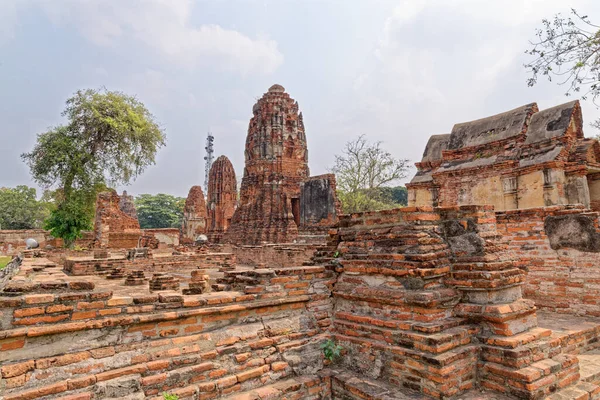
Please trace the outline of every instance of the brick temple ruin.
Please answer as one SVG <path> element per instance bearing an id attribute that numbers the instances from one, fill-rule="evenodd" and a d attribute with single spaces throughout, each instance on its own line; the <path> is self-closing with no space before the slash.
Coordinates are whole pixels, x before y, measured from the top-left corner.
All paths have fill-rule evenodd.
<path id="1" fill-rule="evenodd" d="M 231 221 L 242 225 L 224 233 L 240 242 L 165 246 L 164 239 L 141 230 L 140 245 L 112 249 L 111 243 L 119 243 L 118 227 L 131 229 L 117 193 L 102 196 L 99 220 L 107 245 L 76 253 L 55 249 L 25 250 L 0 275 L 0 399 L 163 399 L 163 393 L 176 395 L 181 399 L 215 399 L 238 400 L 295 399 L 387 400 L 396 399 L 599 399 L 600 395 L 600 214 L 594 207 L 595 140 L 583 138 L 581 111 L 576 102 L 539 112 L 534 104 L 494 117 L 455 126 L 450 135 L 432 137 L 410 187 L 412 206 L 399 209 L 342 215 L 335 194 L 335 176 L 309 177 L 307 166 L 298 160 L 286 160 L 275 137 L 288 129 L 303 137 L 301 147 L 307 149 L 297 106 L 278 84 L 258 101 L 249 131 L 249 154 L 245 196 Z M 339 358 L 327 359 L 321 347 L 329 339 L 342 348 Z M 285 216 L 288 231 L 270 237 L 276 220 Z M 284 164 L 307 168 L 301 180 L 283 168 Z M 290 242 L 262 243 L 269 237 Z M 479 188 L 489 184 L 489 198 Z M 159 241 L 163 246 L 138 246 Z M 295 186 L 285 185 L 289 173 Z M 258 234 L 259 239 L 240 236 Z"/>
<path id="2" fill-rule="evenodd" d="M 302 113 L 297 102 L 289 96 L 281 85 L 275 84 L 257 102 L 252 109 L 253 115 L 250 121 L 246 140 L 244 173 L 241 186 L 239 204 L 232 217 L 230 225 L 223 238 L 226 242 L 241 245 L 256 245 L 270 243 L 312 242 L 325 240 L 324 235 L 328 227 L 335 224 L 340 213 L 339 203 L 337 199 L 335 177 L 331 174 L 313 177 L 309 176 L 307 141 Z"/>

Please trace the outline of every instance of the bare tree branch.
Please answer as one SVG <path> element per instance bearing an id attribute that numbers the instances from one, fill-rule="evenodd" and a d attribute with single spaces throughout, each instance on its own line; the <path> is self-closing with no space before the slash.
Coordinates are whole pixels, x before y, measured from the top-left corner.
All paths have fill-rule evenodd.
<path id="1" fill-rule="evenodd" d="M 578 94 L 584 99 L 590 98 L 597 107 L 600 96 L 600 26 L 593 24 L 586 15 L 579 14 L 576 10 L 571 9 L 571 17 L 564 17 L 559 13 L 551 20 L 546 19 L 542 20 L 543 29 L 536 29 L 536 40 L 530 42 L 533 47 L 525 52 L 535 58 L 524 66 L 531 75 L 527 82 L 529 86 L 533 86 L 537 83 L 540 76 L 545 76 L 550 82 L 555 78 L 560 78 L 559 84 L 566 86 L 566 95 Z"/>
<path id="2" fill-rule="evenodd" d="M 406 177 L 409 166 L 407 160 L 397 159 L 384 149 L 381 142 L 368 143 L 363 134 L 356 139 L 346 143 L 341 155 L 336 155 L 334 166 L 331 170 L 337 177 L 338 188 L 345 212 L 357 212 L 384 207 L 385 203 L 381 197 L 381 188 L 388 186 Z"/>

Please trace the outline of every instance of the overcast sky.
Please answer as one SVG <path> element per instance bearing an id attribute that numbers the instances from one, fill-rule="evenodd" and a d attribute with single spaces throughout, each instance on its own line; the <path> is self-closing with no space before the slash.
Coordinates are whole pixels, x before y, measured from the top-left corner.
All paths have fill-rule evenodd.
<path id="1" fill-rule="evenodd" d="M 184 196 L 192 185 L 203 183 L 204 143 L 208 130 L 214 132 L 216 155 L 228 155 L 241 178 L 246 131 L 254 102 L 274 83 L 279 83 L 298 101 L 304 118 L 309 149 L 311 175 L 324 173 L 346 141 L 365 133 L 371 141 L 381 140 L 392 155 L 418 162 L 430 135 L 450 132 L 453 124 L 492 115 L 534 101 L 543 109 L 571 100 L 563 96 L 566 88 L 545 82 L 533 88 L 527 88 L 524 52 L 543 18 L 551 18 L 556 12 L 567 14 L 572 6 L 600 24 L 600 0 L 529 0 L 395 0 L 237 0 L 0 0 L 0 136 L 3 160 L 0 164 L 0 186 L 32 185 L 29 172 L 18 156 L 32 148 L 38 133 L 60 123 L 65 100 L 78 89 L 104 87 L 137 95 L 156 117 L 167 133 L 167 146 L 158 153 L 157 162 L 126 190 L 134 194 L 163 192 Z M 600 112 L 589 103 L 583 103 L 586 136 L 595 134 L 587 124 L 600 116 Z"/>

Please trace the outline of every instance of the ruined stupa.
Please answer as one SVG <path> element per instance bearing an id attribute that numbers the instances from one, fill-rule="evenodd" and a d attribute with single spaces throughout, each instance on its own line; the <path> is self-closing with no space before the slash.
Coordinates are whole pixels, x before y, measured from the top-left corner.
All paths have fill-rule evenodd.
<path id="1" fill-rule="evenodd" d="M 198 235 L 205 234 L 207 226 L 207 216 L 206 205 L 203 192 L 201 186 L 192 186 L 187 196 L 184 208 L 184 212 L 182 230 L 182 239 L 185 241 L 195 241 Z"/>
<path id="2" fill-rule="evenodd" d="M 289 96 L 281 85 L 274 84 L 253 107 L 253 115 L 249 124 L 245 150 L 245 167 L 241 187 L 239 206 L 233 216 L 231 225 L 225 236 L 225 241 L 241 244 L 257 244 L 263 242 L 278 243 L 289 242 L 297 237 L 300 218 L 300 183 L 309 176 L 307 146 L 302 114 L 299 110 L 298 103 Z"/>

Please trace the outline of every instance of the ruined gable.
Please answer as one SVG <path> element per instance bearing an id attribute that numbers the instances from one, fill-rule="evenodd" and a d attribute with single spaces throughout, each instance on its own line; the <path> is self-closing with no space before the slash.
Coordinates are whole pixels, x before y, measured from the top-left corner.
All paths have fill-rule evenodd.
<path id="1" fill-rule="evenodd" d="M 595 140 L 583 138 L 581 109 L 578 100 L 540 111 L 535 102 L 491 117 L 454 125 L 446 147 L 444 135 L 434 135 L 429 141 L 422 161 L 416 164 L 417 172 L 407 187 L 409 191 L 409 205 L 422 205 L 445 206 L 476 204 L 492 204 L 497 211 L 554 205 L 580 203 L 585 205 L 600 204 L 593 194 L 600 191 L 591 175 L 599 171 L 596 161 Z"/>
<path id="2" fill-rule="evenodd" d="M 510 138 L 519 135 L 525 131 L 532 115 L 538 111 L 537 104 L 532 103 L 509 111 L 489 117 L 468 122 L 455 124 L 450 135 L 448 149 L 452 150 L 481 145 Z"/>

